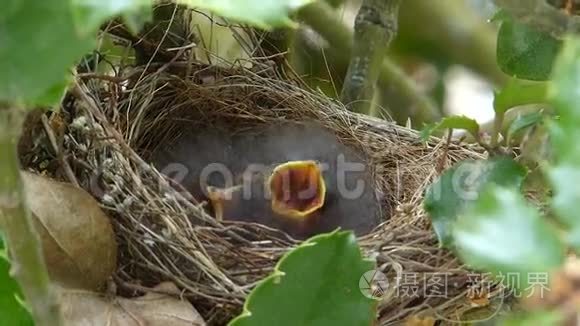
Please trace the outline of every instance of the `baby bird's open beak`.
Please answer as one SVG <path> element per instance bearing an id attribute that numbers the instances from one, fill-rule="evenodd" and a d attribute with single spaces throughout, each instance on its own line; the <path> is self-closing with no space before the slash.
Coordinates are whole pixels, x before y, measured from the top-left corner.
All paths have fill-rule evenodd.
<path id="1" fill-rule="evenodd" d="M 228 212 L 233 209 L 235 212 L 236 205 L 239 204 L 234 198 L 236 192 L 238 192 L 243 188 L 240 186 L 236 186 L 229 188 L 223 189 L 210 186 L 209 185 L 206 189 L 208 198 L 212 206 L 214 213 L 214 217 L 219 221 L 223 221 Z"/>
<path id="2" fill-rule="evenodd" d="M 268 180 L 268 184 L 271 197 L 271 207 L 274 212 L 283 216 L 295 218 L 305 218 L 310 214 L 321 208 L 324 204 L 326 192 L 326 187 L 319 164 L 314 161 L 290 161 L 279 165 L 274 169 Z"/>
<path id="3" fill-rule="evenodd" d="M 261 199 L 270 201 L 269 206 L 256 205 L 256 198 L 244 202 L 242 185 L 226 188 L 206 187 L 207 195 L 216 219 L 220 221 L 230 219 L 242 219 L 249 210 L 258 210 L 257 214 L 262 214 L 264 219 L 272 218 L 272 212 L 276 215 L 306 221 L 309 215 L 321 208 L 324 204 L 326 193 L 326 187 L 319 164 L 314 161 L 290 161 L 276 166 L 265 181 L 261 179 L 260 185 L 266 186 L 269 197 Z M 266 207 L 269 211 L 260 211 Z M 259 192 L 262 196 L 265 192 Z"/>

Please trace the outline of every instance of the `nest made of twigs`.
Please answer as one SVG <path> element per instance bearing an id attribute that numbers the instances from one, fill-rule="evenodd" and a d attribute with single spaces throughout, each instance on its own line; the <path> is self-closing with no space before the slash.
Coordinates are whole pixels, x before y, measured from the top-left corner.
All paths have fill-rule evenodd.
<path id="1" fill-rule="evenodd" d="M 331 131 L 343 142 L 362 151 L 372 165 L 379 192 L 389 196 L 386 221 L 370 234 L 360 237 L 359 242 L 366 255 L 377 259 L 377 267 L 389 277 L 416 274 L 415 295 L 392 294 L 382 300 L 379 306 L 379 321 L 382 326 L 423 314 L 456 319 L 459 311 L 468 309 L 469 271 L 463 268 L 452 253 L 440 248 L 422 206 L 423 191 L 443 169 L 460 160 L 483 157 L 480 152 L 469 147 L 451 144 L 435 139 L 423 144 L 416 132 L 385 121 L 349 113 L 341 104 L 306 89 L 292 81 L 282 80 L 267 67 L 257 64 L 251 69 L 238 67 L 222 68 L 195 63 L 173 62 L 168 64 L 135 69 L 127 74 L 130 78 L 89 76 L 79 79 L 64 104 L 65 109 L 60 113 L 62 130 L 64 140 L 58 166 L 52 168 L 52 173 L 77 183 L 95 196 L 112 217 L 121 247 L 120 267 L 117 274 L 120 282 L 146 287 L 162 280 L 171 280 L 178 285 L 210 324 L 222 324 L 240 312 L 245 299 L 256 283 L 271 272 L 279 258 L 298 243 L 280 231 L 255 224 L 218 222 L 185 193 L 174 186 L 148 162 L 148 158 L 157 146 L 180 135 L 184 129 L 219 122 L 237 130 L 286 121 L 315 123 Z M 441 275 L 446 277 L 445 296 L 428 296 L 430 280 Z"/>

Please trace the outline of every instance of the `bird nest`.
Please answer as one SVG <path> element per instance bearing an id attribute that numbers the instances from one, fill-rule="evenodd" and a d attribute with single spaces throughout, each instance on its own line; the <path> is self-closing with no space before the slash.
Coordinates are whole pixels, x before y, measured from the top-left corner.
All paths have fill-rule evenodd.
<path id="1" fill-rule="evenodd" d="M 218 123 L 234 130 L 242 130 L 284 122 L 313 123 L 333 133 L 342 142 L 364 153 L 373 171 L 377 192 L 385 196 L 383 222 L 372 232 L 357 238 L 365 256 L 376 259 L 378 269 L 390 279 L 399 279 L 395 290 L 384 295 L 379 304 L 379 325 L 388 325 L 416 315 L 455 319 L 471 306 L 469 299 L 471 276 L 451 252 L 441 249 L 422 206 L 424 190 L 441 171 L 458 161 L 482 157 L 481 152 L 469 147 L 446 143 L 435 138 L 423 143 L 415 131 L 381 120 L 350 113 L 339 103 L 302 87 L 298 81 L 280 79 L 271 68 L 255 62 L 252 68 L 235 67 L 223 68 L 196 63 L 172 62 L 135 68 L 122 76 L 83 75 L 65 100 L 57 123 L 49 123 L 49 133 L 64 134 L 59 164 L 50 168 L 52 174 L 76 183 L 91 193 L 111 216 L 120 246 L 120 263 L 116 278 L 121 289 L 144 290 L 160 281 L 171 280 L 183 290 L 182 295 L 190 300 L 210 324 L 223 324 L 241 311 L 245 299 L 257 282 L 270 273 L 281 256 L 300 243 L 281 231 L 254 223 L 218 221 L 205 210 L 202 202 L 174 184 L 150 163 L 151 155 L 159 147 L 182 134 L 185 130 Z"/>

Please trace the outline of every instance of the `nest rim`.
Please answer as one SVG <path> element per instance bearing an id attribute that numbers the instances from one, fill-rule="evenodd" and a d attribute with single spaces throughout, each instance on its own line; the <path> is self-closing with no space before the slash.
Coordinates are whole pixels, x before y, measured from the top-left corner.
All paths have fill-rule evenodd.
<path id="1" fill-rule="evenodd" d="M 300 243 L 280 231 L 253 223 L 235 222 L 223 224 L 214 220 L 183 191 L 179 191 L 158 171 L 149 164 L 146 158 L 155 141 L 152 137 L 172 137 L 176 134 L 164 133 L 167 114 L 176 114 L 186 104 L 193 105 L 202 99 L 219 108 L 203 122 L 211 123 L 218 116 L 241 120 L 239 128 L 248 128 L 248 121 L 263 123 L 270 121 L 314 121 L 331 130 L 342 140 L 359 147 L 372 158 L 378 189 L 387 189 L 393 204 L 390 217 L 369 234 L 357 237 L 364 256 L 376 258 L 378 267 L 391 275 L 407 271 L 425 273 L 446 272 L 465 283 L 469 273 L 453 255 L 440 247 L 420 203 L 425 189 L 443 168 L 461 160 L 482 158 L 484 154 L 476 146 L 451 144 L 435 138 L 423 143 L 417 132 L 380 119 L 355 114 L 348 111 L 339 103 L 302 87 L 299 83 L 281 79 L 258 64 L 255 70 L 234 66 L 225 69 L 194 62 L 191 76 L 178 75 L 183 66 L 192 63 L 176 62 L 142 74 L 126 86 L 99 79 L 78 79 L 71 94 L 74 99 L 65 110 L 69 116 L 65 134 L 67 154 L 84 162 L 85 167 L 70 169 L 79 184 L 93 194 L 111 216 L 122 248 L 121 260 L 127 263 L 117 273 L 120 279 L 130 283 L 136 280 L 153 282 L 168 280 L 175 282 L 186 294 L 206 319 L 218 324 L 234 317 L 240 312 L 245 298 L 256 283 L 272 271 L 280 256 Z M 381 301 L 379 308 L 379 324 L 388 324 L 427 310 L 418 308 L 428 306 L 430 312 L 449 317 L 462 304 L 452 303 L 456 297 L 466 295 L 468 290 L 464 284 L 447 300 L 426 299 L 419 305 L 405 305 L 403 300 Z M 203 227 L 195 226 L 190 219 L 192 215 L 210 224 Z M 259 241 L 248 241 L 248 234 L 259 235 Z M 105 183 L 98 186 L 100 193 L 95 193 L 94 183 Z M 223 254 L 235 250 L 235 255 Z M 153 278 L 142 275 L 155 274 Z M 187 269 L 197 270 L 191 274 Z"/>

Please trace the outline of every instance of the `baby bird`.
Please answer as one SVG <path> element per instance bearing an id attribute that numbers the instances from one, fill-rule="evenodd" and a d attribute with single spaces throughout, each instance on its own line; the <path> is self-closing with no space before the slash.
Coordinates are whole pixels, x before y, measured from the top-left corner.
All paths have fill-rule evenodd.
<path id="1" fill-rule="evenodd" d="M 312 234 L 321 222 L 320 209 L 324 206 L 326 195 L 326 185 L 318 163 L 314 161 L 291 161 L 276 166 L 273 170 L 269 170 L 255 174 L 245 175 L 242 184 L 230 188 L 222 189 L 211 186 L 207 187 L 208 197 L 212 206 L 215 217 L 220 220 L 237 220 L 251 222 L 259 222 L 284 231 L 298 238 Z"/>
<path id="2" fill-rule="evenodd" d="M 155 153 L 152 163 L 161 171 L 189 190 L 195 198 L 209 201 L 214 217 L 226 221 L 240 221 L 260 223 L 283 231 L 297 239 L 304 239 L 318 233 L 328 232 L 338 228 L 353 230 L 358 235 L 368 233 L 381 222 L 381 205 L 377 197 L 370 169 L 361 154 L 339 142 L 335 135 L 317 126 L 287 123 L 232 135 L 216 128 L 183 135 L 170 145 Z"/>

